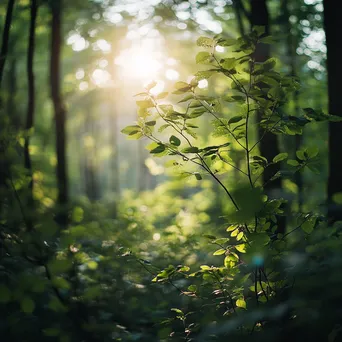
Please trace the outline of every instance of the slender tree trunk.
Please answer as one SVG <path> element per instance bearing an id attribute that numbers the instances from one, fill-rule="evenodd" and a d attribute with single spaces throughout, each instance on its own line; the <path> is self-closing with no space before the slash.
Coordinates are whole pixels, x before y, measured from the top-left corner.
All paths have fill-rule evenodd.
<path id="1" fill-rule="evenodd" d="M 6 15 L 5 23 L 2 40 L 2 44 L 0 52 L 0 90 L 3 77 L 6 60 L 8 52 L 9 39 L 11 23 L 12 22 L 13 12 L 15 1 L 16 0 L 9 0 L 8 3 Z"/>
<path id="2" fill-rule="evenodd" d="M 289 58 L 290 73 L 292 77 L 297 77 L 296 56 L 296 49 L 298 45 L 295 36 L 291 32 L 292 28 L 289 19 L 290 15 L 289 6 L 289 0 L 282 0 L 281 7 L 283 19 L 283 25 L 285 32 L 288 32 L 287 37 L 287 54 Z M 301 211 L 303 204 L 303 178 L 301 173 L 297 172 L 295 175 L 295 182 L 297 186 L 298 190 L 298 210 Z M 298 115 L 300 110 L 299 101 L 299 92 L 296 90 L 293 95 L 294 111 L 295 115 Z M 295 135 L 295 151 L 300 150 L 302 143 L 302 135 Z"/>
<path id="3" fill-rule="evenodd" d="M 266 0 L 250 0 L 251 9 L 250 16 L 250 21 L 251 27 L 256 26 L 261 26 L 265 27 L 265 34 L 268 35 L 270 34 L 269 14 Z M 280 170 L 280 164 L 276 163 L 266 168 L 263 174 L 263 182 L 265 184 L 265 190 L 269 197 L 274 197 L 281 189 L 281 178 L 279 177 L 275 180 L 271 182 L 268 181 Z M 268 161 L 272 161 L 273 157 L 279 154 L 279 148 L 277 136 L 269 132 L 267 132 L 261 141 L 259 146 L 261 155 L 265 157 Z M 256 62 L 264 62 L 270 58 L 270 46 L 266 44 L 258 44 L 254 56 Z M 285 219 L 282 217 L 278 217 L 278 232 L 282 234 L 285 230 Z M 263 130 L 259 127 L 259 136 L 263 135 Z M 258 113 L 258 121 L 260 122 L 262 113 Z"/>
<path id="4" fill-rule="evenodd" d="M 336 0 L 323 0 L 324 10 L 324 23 L 326 38 L 327 54 L 328 87 L 329 103 L 329 113 L 335 115 L 342 116 L 341 103 L 340 85 L 342 77 L 341 58 L 342 54 L 342 50 L 340 30 L 340 20 L 338 8 L 340 2 Z M 342 144 L 342 122 L 333 122 L 329 124 L 329 165 L 328 188 L 328 203 L 329 201 L 328 213 L 329 219 L 333 222 L 338 220 L 342 220 L 342 207 L 337 205 L 333 204 L 332 199 L 333 195 L 342 191 L 342 179 L 341 175 L 342 169 L 342 160 L 340 152 Z"/>
<path id="5" fill-rule="evenodd" d="M 110 120 L 110 145 L 113 152 L 111 157 L 110 166 L 110 174 L 109 178 L 111 191 L 114 193 L 115 199 L 114 198 L 116 205 L 119 199 L 120 193 L 119 176 L 120 178 L 119 169 L 118 141 L 117 136 L 118 135 L 117 116 L 117 112 L 115 106 L 115 102 L 114 104 L 115 99 L 109 97 L 110 105 L 109 122 Z M 117 209 L 115 204 L 114 213 L 115 218 L 117 214 Z"/>
<path id="6" fill-rule="evenodd" d="M 35 35 L 36 21 L 38 8 L 37 4 L 37 0 L 31 0 L 31 11 L 29 37 L 28 45 L 27 62 L 28 91 L 28 103 L 27 110 L 26 123 L 25 127 L 27 135 L 25 139 L 24 153 L 25 167 L 28 171 L 30 175 L 31 179 L 30 183 L 31 199 L 32 199 L 33 182 L 32 175 L 32 165 L 29 151 L 30 139 L 30 135 L 34 125 L 35 99 L 35 87 L 34 64 L 35 42 Z"/>
<path id="7" fill-rule="evenodd" d="M 108 96 L 110 112 L 109 111 L 110 133 L 110 145 L 113 152 L 111 160 L 111 168 L 110 185 L 111 191 L 114 191 L 115 196 L 119 196 L 120 191 L 119 186 L 119 167 L 118 144 L 118 134 L 117 113 L 115 105 L 115 97 L 111 94 L 114 91 L 110 87 Z"/>
<path id="8" fill-rule="evenodd" d="M 270 33 L 269 20 L 269 14 L 266 2 L 266 0 L 251 0 L 251 11 L 250 20 L 251 26 L 261 26 L 265 27 L 265 32 L 267 36 Z M 260 142 L 260 149 L 261 155 L 265 157 L 268 161 L 272 161 L 273 157 L 279 153 L 278 141 L 276 135 L 268 132 Z M 267 182 L 271 178 L 280 170 L 279 164 L 275 164 L 265 169 L 263 176 L 264 183 L 268 183 L 265 188 L 269 191 L 267 192 L 272 192 L 281 188 L 281 182 L 280 178 L 272 182 Z M 256 62 L 263 62 L 270 58 L 270 49 L 269 45 L 265 44 L 259 44 L 256 49 L 254 57 L 255 57 Z M 263 134 L 262 130 L 260 128 L 259 133 L 259 137 Z M 258 119 L 260 122 L 260 116 Z"/>
<path id="9" fill-rule="evenodd" d="M 50 71 L 51 93 L 52 103 L 53 101 L 56 134 L 57 174 L 58 198 L 58 204 L 60 207 L 60 213 L 58 216 L 58 220 L 61 225 L 67 225 L 67 213 L 66 208 L 68 201 L 68 187 L 67 170 L 66 147 L 66 111 L 63 102 L 62 103 L 60 80 L 61 76 L 60 63 L 62 43 L 61 26 L 61 16 L 62 10 L 61 5 L 61 1 L 51 1 L 51 12 L 52 16 L 51 27 L 51 48 Z"/>
<path id="10" fill-rule="evenodd" d="M 8 97 L 6 105 L 7 109 L 7 113 L 10 114 L 10 121 L 12 125 L 15 129 L 19 130 L 21 126 L 20 120 L 16 106 L 16 98 L 18 89 L 17 82 L 17 61 L 14 57 L 10 63 L 8 79 Z"/>
<path id="11" fill-rule="evenodd" d="M 148 170 L 145 164 L 146 157 L 145 154 L 143 142 L 142 140 L 138 140 L 137 148 L 138 158 L 138 166 L 137 170 L 138 170 L 137 176 L 137 180 L 138 186 L 137 188 L 138 192 L 142 192 L 146 190 L 147 174 Z"/>
<path id="12" fill-rule="evenodd" d="M 242 5 L 241 0 L 234 0 L 233 3 L 233 5 L 237 21 L 238 27 L 239 32 L 241 36 L 245 35 L 245 29 L 243 24 L 242 13 L 243 9 Z"/>

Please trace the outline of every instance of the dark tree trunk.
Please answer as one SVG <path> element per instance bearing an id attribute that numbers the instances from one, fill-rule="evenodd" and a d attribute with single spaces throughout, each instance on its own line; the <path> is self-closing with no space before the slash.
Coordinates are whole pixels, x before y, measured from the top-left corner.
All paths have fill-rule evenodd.
<path id="1" fill-rule="evenodd" d="M 8 82 L 8 97 L 6 106 L 7 108 L 7 113 L 11 115 L 10 120 L 12 126 L 18 131 L 21 127 L 20 119 L 16 106 L 16 98 L 18 89 L 17 82 L 17 61 L 14 57 L 10 63 L 9 69 Z"/>
<path id="2" fill-rule="evenodd" d="M 269 14 L 266 0 L 250 0 L 251 10 L 249 18 L 250 20 L 251 27 L 256 26 L 261 26 L 265 27 L 265 36 L 270 34 Z M 281 190 L 281 178 L 279 177 L 273 181 L 269 181 L 276 173 L 280 171 L 280 164 L 276 163 L 266 168 L 263 174 L 263 182 L 265 185 L 265 190 L 269 197 L 275 197 Z M 268 131 L 260 142 L 259 147 L 261 155 L 271 161 L 280 152 L 279 149 L 277 136 L 269 132 Z M 267 44 L 258 44 L 254 56 L 256 62 L 264 62 L 270 58 L 270 46 Z M 282 234 L 285 230 L 285 221 L 283 217 L 278 217 L 278 232 Z M 259 137 L 263 135 L 263 130 L 259 128 Z M 258 113 L 258 121 L 260 122 L 262 113 Z"/>
<path id="3" fill-rule="evenodd" d="M 35 42 L 35 33 L 37 13 L 38 8 L 36 0 L 31 0 L 30 15 L 30 24 L 28 45 L 27 60 L 28 93 L 28 103 L 27 110 L 26 123 L 25 127 L 26 133 L 24 148 L 24 165 L 27 170 L 30 177 L 28 198 L 28 202 L 29 212 L 33 209 L 33 178 L 32 165 L 29 150 L 30 140 L 30 136 L 34 123 L 35 99 L 35 89 L 34 64 Z M 27 221 L 29 231 L 33 229 L 33 223 L 30 216 Z"/>
<path id="4" fill-rule="evenodd" d="M 238 27 L 238 28 L 240 35 L 245 35 L 245 31 L 243 23 L 242 15 L 243 9 L 242 5 L 241 0 L 234 0 L 233 3 L 234 11 L 236 16 Z"/>
<path id="5" fill-rule="evenodd" d="M 7 8 L 5 23 L 3 33 L 1 50 L 0 51 L 0 90 L 3 77 L 6 60 L 8 52 L 9 39 L 11 23 L 12 22 L 13 12 L 15 1 L 16 0 L 9 0 Z"/>
<path id="6" fill-rule="evenodd" d="M 282 0 L 281 7 L 282 13 L 282 17 L 283 25 L 285 32 L 288 32 L 286 45 L 287 49 L 287 53 L 289 60 L 289 65 L 290 69 L 289 73 L 294 77 L 298 76 L 297 75 L 296 56 L 296 49 L 298 45 L 298 42 L 295 37 L 291 32 L 292 28 L 289 20 L 290 16 L 289 5 L 289 0 Z M 298 172 L 295 175 L 295 182 L 297 186 L 298 190 L 298 210 L 301 211 L 303 204 L 303 180 L 302 173 Z M 299 93 L 297 89 L 293 94 L 294 112 L 296 116 L 298 115 L 300 110 L 299 101 Z M 295 151 L 300 150 L 302 143 L 302 135 L 295 135 Z"/>
<path id="7" fill-rule="evenodd" d="M 265 33 L 267 36 L 270 32 L 269 21 L 269 15 L 266 0 L 251 0 L 251 10 L 250 19 L 251 26 L 261 26 L 265 27 Z M 259 146 L 261 155 L 265 157 L 268 161 L 272 161 L 273 157 L 279 153 L 278 141 L 276 135 L 270 133 L 266 133 L 264 137 L 261 141 Z M 280 169 L 279 164 L 275 164 L 265 169 L 263 176 L 263 180 L 266 184 L 265 188 L 271 193 L 281 188 L 281 182 L 280 177 L 274 181 L 268 182 L 270 178 L 276 174 Z M 269 45 L 265 44 L 259 44 L 256 49 L 254 57 L 255 57 L 256 62 L 263 62 L 270 58 L 270 49 Z M 260 128 L 259 135 L 260 136 L 264 133 Z M 260 116 L 258 119 L 260 122 Z"/>
<path id="8" fill-rule="evenodd" d="M 35 33 L 37 13 L 38 8 L 36 0 L 31 0 L 31 9 L 29 37 L 28 45 L 27 62 L 28 91 L 28 103 L 27 110 L 26 123 L 25 128 L 27 132 L 27 135 L 25 139 L 24 153 L 25 163 L 25 167 L 28 171 L 31 177 L 30 186 L 31 193 L 33 189 L 32 170 L 32 165 L 29 151 L 30 137 L 31 131 L 34 124 L 35 100 L 35 87 L 34 64 L 35 42 Z"/>
<path id="9" fill-rule="evenodd" d="M 53 104 L 55 124 L 57 164 L 57 171 L 58 203 L 60 212 L 58 216 L 58 222 L 62 225 L 67 225 L 67 214 L 68 192 L 67 166 L 66 153 L 66 111 L 62 100 L 60 86 L 60 80 L 61 76 L 60 63 L 62 42 L 61 29 L 61 1 L 51 1 L 51 12 L 52 16 L 51 25 L 51 51 L 50 68 L 51 96 Z"/>
<path id="10" fill-rule="evenodd" d="M 327 54 L 328 88 L 329 102 L 329 113 L 335 115 L 342 116 L 340 96 L 340 85 L 342 77 L 341 59 L 342 53 L 342 47 L 341 43 L 339 11 L 336 11 L 341 2 L 335 0 L 323 0 L 324 10 L 324 24 L 326 36 Z M 332 198 L 335 193 L 342 192 L 342 179 L 341 175 L 342 167 L 342 160 L 340 152 L 342 145 L 342 122 L 333 122 L 329 124 L 329 165 L 328 188 L 328 204 L 329 202 L 328 213 L 329 219 L 333 222 L 338 220 L 342 220 L 342 207 L 332 203 Z"/>

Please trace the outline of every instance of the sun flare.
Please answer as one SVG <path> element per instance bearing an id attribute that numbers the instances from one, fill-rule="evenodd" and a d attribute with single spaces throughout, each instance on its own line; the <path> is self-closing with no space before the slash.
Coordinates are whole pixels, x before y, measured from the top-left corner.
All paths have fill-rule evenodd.
<path id="1" fill-rule="evenodd" d="M 139 80 L 145 82 L 159 77 L 163 68 L 162 57 L 160 53 L 149 51 L 149 49 L 142 47 L 132 47 L 132 48 L 123 50 L 120 54 L 115 60 L 115 64 L 119 66 L 121 70 L 125 77 L 134 80 Z"/>

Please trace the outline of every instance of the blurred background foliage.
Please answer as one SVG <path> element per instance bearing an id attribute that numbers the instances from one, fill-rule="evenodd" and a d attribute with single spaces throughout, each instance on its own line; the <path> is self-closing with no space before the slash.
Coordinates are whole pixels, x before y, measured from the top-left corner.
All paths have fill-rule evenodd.
<path id="1" fill-rule="evenodd" d="M 288 200 L 286 230 L 293 233 L 289 242 L 272 250 L 282 261 L 277 267 L 293 277 L 293 286 L 284 288 L 274 306 L 239 311 L 237 320 L 225 315 L 220 302 L 200 278 L 192 280 L 181 276 L 183 271 L 196 272 L 201 265 L 221 266 L 223 258 L 213 255 L 215 248 L 208 237 L 226 238 L 230 203 L 217 183 L 207 178 L 188 177 L 173 165 L 173 158 L 153 158 L 146 148 L 147 139 L 127 141 L 121 130 L 138 118 L 134 95 L 152 81 L 157 82 L 151 91 L 155 95 L 172 90 L 176 81 L 190 82 L 198 68 L 194 58 L 201 49 L 195 44 L 199 36 L 236 38 L 251 31 L 253 9 L 267 6 L 268 29 L 273 38 L 269 55 L 277 59 L 277 71 L 300 79 L 301 89 L 292 94 L 285 107 L 292 116 L 300 116 L 300 108 L 313 107 L 328 112 L 328 103 L 324 9 L 323 0 L 193 0 L 187 1 L 153 0 L 138 1 L 134 0 L 5 0 L 0 3 L 0 29 L 2 33 L 0 60 L 0 333 L 1 341 L 168 341 L 208 341 L 232 339 L 275 341 L 308 339 L 333 342 L 341 339 L 341 244 L 339 223 L 326 222 L 327 204 L 331 197 L 326 190 L 329 177 L 329 156 L 338 156 L 340 147 L 328 144 L 328 122 L 313 122 L 300 137 L 296 135 L 277 136 L 277 144 L 294 160 L 300 148 L 318 147 L 320 160 L 314 172 L 301 172 L 294 177 L 284 177 L 278 197 Z M 216 75 L 208 81 L 205 77 L 198 83 L 199 91 L 210 96 L 220 96 L 227 91 L 226 83 Z M 212 136 L 205 118 L 201 117 L 196 120 L 199 145 L 213 145 L 222 143 L 221 139 Z M 238 171 L 220 163 L 217 170 L 227 186 L 238 191 Z M 180 276 L 163 284 L 151 280 L 169 267 L 174 267 Z M 319 218 L 308 227 L 296 231 L 302 212 Z M 244 165 L 242 150 L 234 143 L 229 155 L 237 165 Z M 33 9 L 38 10 L 34 30 L 35 41 L 29 40 Z M 222 109 L 223 116 L 239 111 L 239 105 L 233 103 Z M 340 185 L 336 185 L 336 203 L 341 204 Z M 266 314 L 268 323 L 264 333 L 260 321 Z M 252 329 L 253 334 L 240 329 L 241 322 Z M 217 46 L 216 53 L 224 55 L 228 48 Z M 291 167 L 283 162 L 280 170 L 286 174 Z M 61 127 L 65 137 L 61 143 L 57 127 Z M 50 66 L 54 56 L 61 68 Z M 257 139 L 257 128 L 253 126 L 252 139 Z M 30 46 L 34 52 L 34 60 L 29 61 Z M 194 295 L 203 286 L 203 297 Z M 61 81 L 54 91 L 53 84 L 56 79 Z M 31 162 L 27 165 L 26 148 Z M 169 101 L 179 101 L 172 94 Z"/>

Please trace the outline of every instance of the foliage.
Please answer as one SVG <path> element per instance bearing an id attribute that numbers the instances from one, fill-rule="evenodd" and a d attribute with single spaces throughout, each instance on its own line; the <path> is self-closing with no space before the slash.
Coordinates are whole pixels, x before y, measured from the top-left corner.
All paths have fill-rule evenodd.
<path id="1" fill-rule="evenodd" d="M 301 341 L 305 339 L 336 341 L 341 339 L 341 222 L 328 223 L 323 202 L 328 153 L 324 135 L 328 121 L 333 125 L 341 118 L 313 108 L 325 105 L 326 99 L 323 83 L 325 54 L 323 47 L 312 46 L 309 35 L 322 33 L 321 1 L 269 1 L 274 37 L 265 36 L 263 27 L 255 27 L 250 34 L 235 39 L 236 21 L 249 19 L 248 1 L 181 1 L 177 2 L 157 1 L 40 1 L 16 0 L 11 24 L 7 26 L 8 48 L 1 49 L 0 127 L 0 337 L 5 341 L 215 341 Z M 169 54 L 164 66 L 185 79 L 176 83 L 171 94 L 165 91 L 156 92 L 161 80 L 148 84 L 137 96 L 138 118 L 117 137 L 118 131 L 130 121 L 130 101 L 123 95 L 135 93 L 141 80 L 129 83 L 129 71 L 135 67 L 132 61 L 122 78 L 115 63 L 121 48 L 127 47 L 133 36 L 163 42 Z M 68 202 L 57 204 L 59 192 L 55 172 L 61 160 L 56 153 L 55 117 L 46 81 L 51 71 L 48 66 L 52 46 L 57 42 L 51 35 L 51 4 L 62 7 L 60 33 L 65 41 L 61 65 L 59 101 L 66 117 L 65 146 L 70 195 Z M 258 151 L 267 131 L 277 135 L 282 151 L 268 160 Z M 254 62 L 255 49 L 263 49 L 266 44 L 272 46 L 272 58 L 262 63 Z M 34 5 L 38 8 L 34 47 L 27 35 Z M 7 7 L 13 0 L 0 3 L 0 26 L 4 27 Z M 263 175 L 275 165 L 281 165 L 280 171 L 264 182 Z M 271 192 L 264 189 L 276 179 L 282 179 L 282 187 Z M 198 54 L 187 53 L 194 50 L 194 35 L 206 31 L 208 36 L 197 39 Z M 136 64 L 141 69 L 147 68 L 148 59 L 138 54 Z M 342 192 L 332 197 L 337 208 L 342 202 Z M 211 37 L 218 27 L 223 29 L 222 35 Z M 297 175 L 303 175 L 304 187 L 300 188 Z M 305 130 L 305 142 L 296 143 Z M 146 152 L 141 149 L 145 141 L 149 141 Z M 26 151 L 33 163 L 28 168 Z M 27 58 L 30 47 L 35 59 Z M 185 77 L 196 68 L 192 79 Z M 28 111 L 35 117 L 28 121 Z M 139 142 L 125 142 L 126 137 Z M 281 222 L 286 216 L 286 230 Z M 67 220 L 61 223 L 61 212 Z M 305 53 L 305 59 L 295 59 Z M 260 127 L 264 132 L 257 136 Z"/>
<path id="2" fill-rule="evenodd" d="M 303 280 L 303 274 L 312 272 L 303 267 L 304 261 L 316 265 L 318 255 L 312 254 L 312 242 L 321 234 L 326 223 L 324 218 L 312 212 L 287 214 L 295 228 L 286 232 L 279 229 L 276 222 L 284 215 L 286 200 L 264 192 L 260 177 L 271 164 L 287 161 L 288 169 L 273 175 L 269 182 L 280 177 L 291 178 L 297 172 L 307 169 L 318 173 L 318 148 L 309 148 L 296 151 L 296 159 L 288 159 L 288 153 L 282 152 L 269 161 L 256 150 L 266 132 L 281 135 L 301 135 L 304 127 L 313 121 L 340 121 L 339 117 L 328 115 L 310 108 L 304 108 L 300 116 L 288 115 L 284 109 L 290 93 L 299 89 L 299 82 L 293 77 L 285 76 L 275 70 L 276 60 L 272 58 L 262 63 L 254 62 L 254 51 L 259 44 L 269 44 L 271 40 L 264 36 L 263 28 L 256 26 L 250 34 L 234 40 L 230 39 L 200 37 L 196 43 L 207 50 L 197 54 L 195 63 L 209 65 L 209 69 L 200 70 L 190 82 L 176 82 L 173 93 L 181 97 L 176 106 L 162 101 L 166 94 L 156 95 L 149 93 L 156 83 L 149 84 L 144 92 L 137 95 L 142 98 L 137 101 L 139 119 L 136 125 L 126 127 L 121 131 L 133 139 L 148 138 L 152 142 L 146 147 L 154 157 L 170 156 L 177 159 L 171 161 L 184 176 L 194 176 L 197 181 L 209 176 L 217 182 L 230 201 L 231 206 L 226 218 L 227 232 L 218 236 L 205 234 L 212 248 L 212 254 L 221 261 L 202 265 L 196 271 L 188 266 L 167 266 L 153 278 L 152 282 L 170 284 L 178 288 L 179 292 L 193 300 L 195 304 L 201 302 L 202 309 L 194 312 L 192 307 L 172 308 L 181 324 L 169 335 L 180 340 L 224 340 L 228 337 L 234 340 L 262 338 L 266 340 L 280 339 L 283 334 L 296 340 L 296 329 L 303 329 L 309 323 L 301 311 L 301 306 L 316 310 L 303 296 L 304 304 L 299 304 L 294 298 L 302 289 L 302 282 L 298 287 L 294 287 L 294 280 L 299 277 L 310 293 L 310 285 Z M 199 81 L 213 76 L 222 77 L 226 83 L 225 91 L 218 97 L 209 96 L 198 91 Z M 196 119 L 206 115 L 205 122 L 210 121 L 212 135 L 218 138 L 216 145 L 204 145 L 197 142 Z M 229 189 L 221 175 L 229 174 L 232 169 L 238 170 L 240 177 L 237 188 Z M 234 149 L 243 150 L 245 163 L 243 167 L 230 157 Z M 264 132 L 260 137 L 251 139 L 250 133 L 252 125 L 262 127 Z M 228 56 L 217 56 L 214 49 L 218 46 L 228 47 Z M 335 230 L 329 243 L 339 243 L 339 230 Z M 319 334 L 327 336 L 329 332 L 329 325 L 321 327 Z M 301 240 L 300 235 L 305 236 L 305 243 Z"/>

